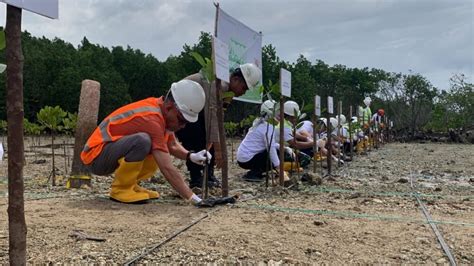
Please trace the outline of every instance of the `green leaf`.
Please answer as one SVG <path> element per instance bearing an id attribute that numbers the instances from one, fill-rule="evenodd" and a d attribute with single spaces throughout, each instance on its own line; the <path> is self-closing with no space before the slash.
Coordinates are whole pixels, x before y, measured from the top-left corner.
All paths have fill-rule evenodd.
<path id="1" fill-rule="evenodd" d="M 5 33 L 2 29 L 0 32 L 0 50 L 2 50 L 6 47 L 5 34 Z"/>
<path id="2" fill-rule="evenodd" d="M 311 104 L 305 105 L 305 106 L 301 108 L 302 112 L 310 112 L 314 110 L 314 105 L 312 102 Z"/>
<path id="3" fill-rule="evenodd" d="M 280 95 L 280 87 L 276 82 L 276 85 L 275 83 L 271 89 L 271 92 L 277 95 Z"/>
<path id="4" fill-rule="evenodd" d="M 203 57 L 198 53 L 196 52 L 191 52 L 190 55 L 203 67 L 205 67 L 206 64 Z"/>
<path id="5" fill-rule="evenodd" d="M 0 120 L 0 131 L 3 135 L 4 134 L 7 132 L 8 125 L 7 121 L 3 120 Z"/>
<path id="6" fill-rule="evenodd" d="M 274 126 L 278 126 L 279 122 L 273 119 L 271 119 L 268 121 L 266 122 L 269 123 L 269 124 Z"/>
<path id="7" fill-rule="evenodd" d="M 297 129 L 301 128 L 303 125 L 304 123 L 302 122 L 304 121 L 300 122 L 294 127 Z"/>
<path id="8" fill-rule="evenodd" d="M 66 118 L 67 113 L 58 106 L 53 107 L 47 106 L 43 108 L 37 113 L 37 118 L 40 123 L 47 128 L 53 131 L 57 131 L 62 129 L 62 128 L 60 124 L 63 120 L 65 116 Z"/>
<path id="9" fill-rule="evenodd" d="M 228 92 L 223 92 L 222 98 L 224 99 L 225 98 L 233 98 L 235 96 L 234 92 L 230 91 L 226 91 Z"/>
<path id="10" fill-rule="evenodd" d="M 64 118 L 62 122 L 64 125 L 63 129 L 66 130 L 66 133 L 72 133 L 75 131 L 77 123 L 78 116 L 74 113 L 69 113 L 68 111 L 67 115 L 68 116 Z"/>

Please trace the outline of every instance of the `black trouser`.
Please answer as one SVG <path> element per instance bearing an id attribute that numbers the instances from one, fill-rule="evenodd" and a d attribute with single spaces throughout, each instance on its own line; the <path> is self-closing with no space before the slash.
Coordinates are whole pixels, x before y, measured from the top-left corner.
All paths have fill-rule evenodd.
<path id="1" fill-rule="evenodd" d="M 185 148 L 188 150 L 197 152 L 206 149 L 206 135 L 205 122 L 204 111 L 199 112 L 198 120 L 194 123 L 187 123 L 185 127 L 175 133 L 176 136 L 183 146 Z M 190 173 L 191 183 L 197 184 L 198 183 L 202 183 L 203 173 L 204 166 L 198 165 L 188 160 L 186 163 L 187 168 Z M 213 155 L 209 165 L 208 174 L 208 179 L 213 175 L 214 168 L 215 162 L 214 151 L 213 147 L 209 152 Z"/>
<path id="2" fill-rule="evenodd" d="M 101 152 L 88 167 L 93 174 L 102 175 L 108 175 L 114 172 L 119 166 L 118 160 L 124 157 L 126 162 L 136 162 L 143 161 L 150 152 L 152 145 L 150 136 L 146 133 L 141 132 L 122 137 L 118 141 L 106 143 Z"/>
<path id="3" fill-rule="evenodd" d="M 301 149 L 300 152 L 302 152 L 306 154 L 311 157 L 315 156 L 314 155 L 314 153 L 313 148 L 308 148 L 304 149 Z"/>
<path id="4" fill-rule="evenodd" d="M 344 150 L 346 154 L 350 154 L 351 150 L 350 149 L 350 142 L 344 142 L 343 147 L 344 145 Z M 356 147 L 357 143 L 357 141 L 353 141 L 353 150 Z"/>
<path id="5" fill-rule="evenodd" d="M 270 166 L 271 164 L 269 160 L 268 159 L 268 153 L 265 149 L 264 151 L 257 154 L 252 157 L 252 159 L 247 162 L 238 162 L 239 166 L 245 169 L 260 173 L 266 172 L 267 170 L 271 170 L 272 167 Z"/>

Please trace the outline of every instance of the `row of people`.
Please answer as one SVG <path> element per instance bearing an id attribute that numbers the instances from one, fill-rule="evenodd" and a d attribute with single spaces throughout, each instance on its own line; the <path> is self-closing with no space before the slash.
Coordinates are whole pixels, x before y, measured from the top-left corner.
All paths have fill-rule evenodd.
<path id="1" fill-rule="evenodd" d="M 373 124 L 381 124 L 384 112 L 381 108 L 367 123 L 361 124 L 357 116 L 351 117 L 351 127 L 349 132 L 349 124 L 344 115 L 329 118 L 331 132 L 328 132 L 328 122 L 326 118 L 320 118 L 317 122 L 318 131 L 314 134 L 314 125 L 310 120 L 299 121 L 302 117 L 298 104 L 293 101 L 284 102 L 284 119 L 279 119 L 279 104 L 272 100 L 267 100 L 261 105 L 259 117 L 255 119 L 253 124 L 237 149 L 237 160 L 240 167 L 249 170 L 243 178 L 248 181 L 262 181 L 264 174 L 270 170 L 278 171 L 280 163 L 285 164 L 285 170 L 295 170 L 290 167 L 306 167 L 312 159 L 320 160 L 329 155 L 337 163 L 342 163 L 350 158 L 343 155 L 350 153 L 351 145 L 356 149 L 362 150 L 366 144 L 368 137 L 363 127 Z M 284 127 L 283 133 L 284 153 L 284 162 L 280 161 L 278 155 L 280 147 L 280 126 Z M 366 108 L 363 112 L 370 114 L 370 98 L 365 98 Z M 331 142 L 328 142 L 328 133 L 332 137 Z M 331 146 L 332 154 L 328 155 L 329 146 Z"/>
<path id="2" fill-rule="evenodd" d="M 218 123 L 210 123 L 217 120 L 215 116 L 217 109 L 216 84 L 207 80 L 202 73 L 197 73 L 173 84 L 165 96 L 158 98 L 150 98 L 129 104 L 118 109 L 105 118 L 91 135 L 81 153 L 81 159 L 91 172 L 98 175 L 108 175 L 114 173 L 114 179 L 111 186 L 110 197 L 116 201 L 128 203 L 138 202 L 159 197 L 159 193 L 139 186 L 140 181 L 149 179 L 159 168 L 172 187 L 185 199 L 197 204 L 202 200 L 190 188 L 202 186 L 204 164 L 209 164 L 208 186 L 221 186 L 213 174 L 214 161 L 217 166 L 221 165 L 222 157 L 216 128 Z M 257 178 L 261 178 L 262 170 L 270 168 L 279 169 L 280 162 L 276 153 L 280 148 L 276 140 L 279 139 L 279 126 L 284 126 L 284 138 L 285 161 L 299 161 L 298 167 L 307 165 L 313 156 L 313 148 L 315 141 L 312 137 L 312 124 L 308 121 L 303 122 L 301 127 L 294 127 L 302 117 L 298 104 L 292 100 L 284 104 L 284 115 L 281 119 L 277 116 L 276 103 L 268 100 L 262 105 L 260 118 L 256 121 L 239 148 L 237 157 L 240 166 L 253 171 Z M 247 90 L 258 87 L 261 77 L 261 70 L 253 64 L 244 64 L 230 73 L 230 83 L 223 83 L 223 91 L 231 91 L 236 96 L 242 96 Z M 171 155 L 185 161 L 191 176 L 189 187 L 182 176 L 173 164 Z M 327 155 L 327 147 L 338 143 L 326 143 L 323 132 L 319 132 L 316 143 L 323 155 Z M 208 132 L 213 148 L 208 151 L 206 133 Z M 228 104 L 231 99 L 224 99 Z M 262 164 L 263 157 L 267 163 Z"/>

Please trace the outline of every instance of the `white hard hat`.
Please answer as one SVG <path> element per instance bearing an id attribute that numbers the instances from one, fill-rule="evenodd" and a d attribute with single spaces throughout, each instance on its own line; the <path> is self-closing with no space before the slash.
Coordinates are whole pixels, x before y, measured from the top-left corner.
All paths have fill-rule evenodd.
<path id="1" fill-rule="evenodd" d="M 332 117 L 330 119 L 331 126 L 333 129 L 337 128 L 338 122 L 338 120 L 336 118 Z"/>
<path id="2" fill-rule="evenodd" d="M 357 116 L 353 116 L 351 119 L 351 122 L 356 123 L 358 122 Z"/>
<path id="3" fill-rule="evenodd" d="M 266 101 L 262 103 L 260 110 L 261 115 L 267 115 L 272 116 L 277 113 L 278 106 L 276 101 L 272 100 L 266 100 Z"/>
<path id="4" fill-rule="evenodd" d="M 247 64 L 240 65 L 241 72 L 246 82 L 247 86 L 249 90 L 256 88 L 260 83 L 262 72 L 255 64 L 249 63 L 245 63 Z"/>
<path id="5" fill-rule="evenodd" d="M 366 106 L 370 105 L 371 101 L 372 101 L 370 97 L 366 97 L 363 101 Z"/>
<path id="6" fill-rule="evenodd" d="M 341 125 L 346 123 L 346 119 L 345 115 L 341 114 L 340 117 L 340 123 Z M 340 115 L 336 116 L 336 120 L 337 120 L 339 116 Z"/>
<path id="7" fill-rule="evenodd" d="M 198 114 L 203 108 L 205 104 L 205 94 L 203 89 L 199 83 L 189 80 L 184 79 L 171 85 L 171 92 L 174 100 L 179 110 L 186 120 L 190 122 L 196 122 L 198 119 Z"/>
<path id="8" fill-rule="evenodd" d="M 298 116 L 300 115 L 300 111 L 299 106 L 296 102 L 292 101 L 286 101 L 284 104 L 284 114 L 294 117 L 296 113 L 296 116 Z"/>
<path id="9" fill-rule="evenodd" d="M 321 118 L 319 119 L 318 120 L 318 121 L 322 121 L 326 127 L 327 125 L 327 119 L 325 118 Z"/>

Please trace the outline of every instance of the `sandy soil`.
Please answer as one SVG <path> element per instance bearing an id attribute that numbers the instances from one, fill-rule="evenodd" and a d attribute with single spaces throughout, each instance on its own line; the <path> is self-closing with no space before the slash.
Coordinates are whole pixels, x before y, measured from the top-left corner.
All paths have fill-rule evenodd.
<path id="1" fill-rule="evenodd" d="M 372 151 L 368 155 L 355 157 L 354 161 L 334 170 L 334 177 L 323 179 L 322 185 L 314 186 L 299 182 L 289 189 L 265 188 L 265 184 L 245 183 L 239 178 L 245 173 L 232 162 L 230 173 L 231 194 L 239 193 L 248 200 L 233 205 L 209 209 L 199 209 L 182 202 L 157 173 L 155 181 L 143 185 L 157 190 L 162 194 L 162 198 L 143 205 L 128 205 L 109 201 L 107 194 L 112 177 L 94 177 L 92 189 L 65 189 L 65 162 L 72 152 L 72 146 L 67 144 L 66 157 L 62 147 L 57 149 L 57 167 L 60 175 L 58 186 L 52 187 L 46 182 L 51 169 L 50 147 L 33 148 L 27 145 L 25 176 L 26 217 L 28 228 L 28 263 L 123 263 L 140 254 L 148 247 L 158 243 L 192 222 L 209 213 L 209 216 L 161 247 L 149 253 L 138 263 L 243 263 L 276 265 L 290 263 L 294 264 L 331 263 L 339 264 L 358 263 L 449 263 L 411 192 L 417 191 L 459 264 L 474 264 L 474 146 L 466 145 L 393 143 Z M 0 263 L 8 263 L 8 237 L 7 204 L 5 188 L 5 160 L 0 169 L 1 182 L 0 186 Z M 102 242 L 76 238 L 72 234 L 76 230 L 81 230 L 88 235 L 106 239 Z M 73 143 L 70 139 L 60 139 L 58 143 Z M 43 158 L 44 163 L 32 163 Z M 177 166 L 184 170 L 183 164 L 178 162 Z M 45 146 L 47 141 L 43 140 L 40 146 Z"/>

